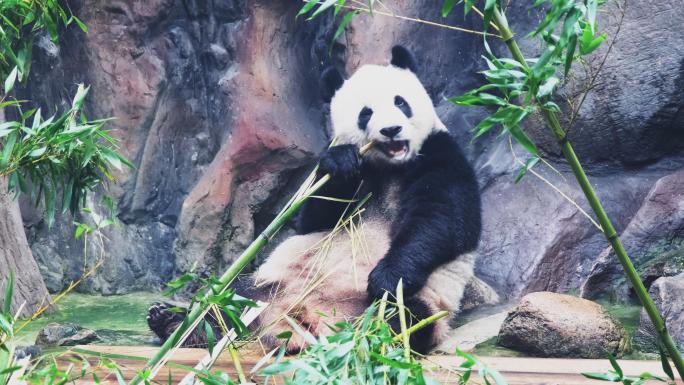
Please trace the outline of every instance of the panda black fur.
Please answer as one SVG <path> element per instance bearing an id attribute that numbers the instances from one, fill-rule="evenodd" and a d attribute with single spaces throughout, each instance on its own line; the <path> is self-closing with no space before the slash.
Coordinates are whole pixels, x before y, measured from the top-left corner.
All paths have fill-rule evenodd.
<path id="1" fill-rule="evenodd" d="M 386 289 L 392 293 L 402 278 L 407 305 L 416 321 L 441 310 L 457 311 L 465 288 L 473 276 L 474 250 L 479 242 L 481 223 L 479 188 L 473 171 L 458 145 L 437 116 L 431 100 L 415 73 L 417 66 L 410 52 L 401 46 L 394 46 L 390 66 L 365 65 L 346 81 L 335 69 L 325 70 L 323 80 L 330 105 L 333 130 L 339 144 L 326 150 L 320 158 L 319 175 L 329 174 L 333 177 L 316 195 L 348 200 L 372 194 L 363 212 L 359 231 L 330 233 L 349 205 L 343 202 L 311 198 L 302 207 L 297 225 L 297 235 L 286 240 L 276 248 L 253 276 L 256 287 L 270 291 L 268 298 L 260 298 L 272 303 L 259 317 L 259 324 L 267 329 L 265 342 L 274 341 L 273 336 L 291 328 L 281 317 L 287 313 L 313 334 L 324 335 L 330 332 L 329 325 L 338 320 L 358 316 L 372 300 L 380 298 Z M 447 320 L 443 319 L 411 336 L 412 348 L 424 353 L 443 340 L 449 329 Z M 164 339 L 170 333 L 163 306 L 158 305 L 150 311 L 150 326 Z M 290 350 L 297 350 L 306 344 L 296 335 L 290 341 Z M 359 156 L 359 148 L 372 140 L 375 145 L 363 156 Z"/>

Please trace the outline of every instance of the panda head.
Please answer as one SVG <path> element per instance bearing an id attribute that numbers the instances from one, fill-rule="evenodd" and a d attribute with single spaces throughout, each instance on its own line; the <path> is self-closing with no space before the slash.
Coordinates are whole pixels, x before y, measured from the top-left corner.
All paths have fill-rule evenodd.
<path id="1" fill-rule="evenodd" d="M 363 65 L 346 81 L 336 69 L 328 69 L 323 74 L 323 80 L 330 103 L 330 112 L 333 131 L 338 140 L 338 144 L 354 144 L 361 146 L 372 141 L 376 143 L 365 157 L 371 161 L 390 164 L 401 164 L 413 160 L 419 152 L 425 139 L 433 132 L 447 130 L 438 117 L 429 95 L 416 75 L 416 62 L 411 53 L 403 46 L 395 46 L 392 50 L 390 65 Z"/>

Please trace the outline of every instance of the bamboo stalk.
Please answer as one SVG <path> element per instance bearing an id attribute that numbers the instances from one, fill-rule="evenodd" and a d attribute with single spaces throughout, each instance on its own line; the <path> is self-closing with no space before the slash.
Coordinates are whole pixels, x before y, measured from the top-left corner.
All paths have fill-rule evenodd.
<path id="1" fill-rule="evenodd" d="M 408 361 L 410 361 L 411 348 L 410 347 L 410 339 L 408 331 L 407 333 L 406 315 L 404 303 L 403 292 L 403 283 L 401 278 L 398 284 L 396 290 L 397 309 L 399 314 L 400 328 L 400 337 L 403 343 L 404 353 L 404 358 Z"/>
<path id="2" fill-rule="evenodd" d="M 238 375 L 240 385 L 241 384 L 247 384 L 248 382 L 241 364 L 238 350 L 237 349 L 232 342 L 228 344 L 228 349 L 234 364 L 234 366 Z"/>
<path id="3" fill-rule="evenodd" d="M 603 233 L 611 245 L 617 257 L 656 330 L 661 342 L 667 351 L 675 366 L 680 376 L 684 380 L 684 361 L 673 340 L 660 313 L 639 276 L 616 231 L 594 190 L 562 127 L 555 112 L 544 109 L 545 117 L 553 133 L 560 145 L 561 149 L 573 172 L 583 192 L 603 229 Z M 520 63 L 525 69 L 530 70 L 527 62 L 519 47 L 509 26 L 505 15 L 495 6 L 493 20 L 498 27 L 503 40 L 507 46 L 514 59 Z"/>
<path id="4" fill-rule="evenodd" d="M 211 288 L 206 290 L 204 298 L 208 299 L 214 292 L 224 292 L 243 269 L 301 207 L 306 201 L 330 180 L 331 176 L 326 173 L 300 196 L 292 200 L 286 206 L 267 227 L 243 252 L 231 265 L 218 280 L 219 282 Z M 138 385 L 143 379 L 143 374 L 164 360 L 168 353 L 183 342 L 183 336 L 189 334 L 189 329 L 196 323 L 206 310 L 202 304 L 198 302 L 193 305 L 184 320 L 164 343 L 159 350 L 144 366 L 129 383 L 129 385 Z M 360 155 L 365 154 L 373 145 L 373 141 L 360 148 Z M 302 191 L 301 187 L 297 195 Z"/>
<path id="5" fill-rule="evenodd" d="M 410 336 L 413 333 L 431 324 L 440 319 L 449 315 L 449 311 L 440 311 L 428 317 L 421 320 L 415 324 L 408 328 L 404 331 Z M 398 335 L 393 338 L 393 342 L 399 342 L 403 337 L 403 335 Z"/>

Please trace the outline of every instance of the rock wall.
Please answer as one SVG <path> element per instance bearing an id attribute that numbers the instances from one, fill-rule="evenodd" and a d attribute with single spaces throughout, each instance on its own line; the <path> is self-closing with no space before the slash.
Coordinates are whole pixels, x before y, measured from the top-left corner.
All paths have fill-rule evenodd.
<path id="1" fill-rule="evenodd" d="M 138 167 L 123 172 L 110 190 L 119 202 L 121 225 L 108 231 L 107 260 L 102 270 L 81 289 L 109 294 L 157 287 L 198 260 L 200 270 L 215 271 L 230 262 L 272 218 L 327 141 L 326 112 L 318 91 L 318 77 L 323 67 L 333 62 L 351 72 L 363 63 L 386 63 L 390 46 L 398 42 L 414 50 L 421 63 L 419 72 L 448 128 L 459 138 L 477 169 L 482 188 L 485 225 L 477 274 L 509 298 L 532 290 L 574 291 L 597 270 L 593 266 L 608 245 L 579 209 L 541 179 L 529 174 L 520 184 L 513 184 L 524 151 L 492 136 L 472 143 L 469 131 L 487 111 L 451 106 L 444 98 L 470 90 L 484 81 L 477 71 L 483 69 L 481 37 L 381 15 L 356 17 L 345 34 L 331 45 L 335 22 L 329 16 L 313 22 L 293 18 L 302 3 L 294 1 L 215 1 L 169 0 L 108 2 L 85 0 L 73 3 L 71 7 L 91 28 L 86 35 L 74 28 L 66 32 L 59 49 L 43 38 L 38 44 L 32 76 L 23 94 L 48 109 L 65 105 L 78 82 L 92 84 L 87 114 L 116 117 L 110 126 L 122 141 L 121 149 Z M 652 189 L 662 178 L 675 178 L 682 165 L 684 121 L 684 17 L 678 0 L 652 1 L 630 1 L 619 33 L 597 81 L 570 133 L 594 186 L 620 231 L 626 230 L 650 202 Z M 49 230 L 27 206 L 22 209 L 33 251 L 50 290 L 55 291 L 82 272 L 81 244 L 69 241 L 72 218 L 63 218 L 54 230 Z M 570 172 L 558 157 L 558 150 L 540 119 L 526 127 L 559 173 L 540 165 L 539 174 L 588 210 Z M 473 12 L 465 18 L 458 9 L 444 20 L 435 2 L 398 0 L 387 4 L 395 13 L 480 30 L 481 22 Z M 522 37 L 539 19 L 538 13 L 528 13 L 527 4 L 513 2 L 509 10 L 512 26 Z M 622 14 L 615 7 L 602 14 L 601 26 L 614 38 Z M 575 79 L 562 90 L 567 98 L 576 98 L 584 79 L 582 68 L 577 68 Z M 665 253 L 677 243 L 676 234 L 653 232 Z M 535 42 L 522 45 L 530 56 L 537 48 Z M 648 210 L 649 219 L 656 221 L 661 211 Z M 494 49 L 503 54 L 503 47 L 492 42 Z"/>
<path id="2" fill-rule="evenodd" d="M 3 274 L 0 278 L 0 292 L 4 301 L 8 280 L 8 273 L 12 272 L 14 279 L 12 304 L 11 309 L 15 315 L 21 306 L 22 311 L 21 316 L 25 317 L 32 314 L 48 302 L 50 298 L 37 264 L 33 256 L 22 227 L 22 220 L 18 204 L 13 198 L 13 194 L 6 193 L 7 183 L 5 178 L 0 178 L 0 270 Z"/>

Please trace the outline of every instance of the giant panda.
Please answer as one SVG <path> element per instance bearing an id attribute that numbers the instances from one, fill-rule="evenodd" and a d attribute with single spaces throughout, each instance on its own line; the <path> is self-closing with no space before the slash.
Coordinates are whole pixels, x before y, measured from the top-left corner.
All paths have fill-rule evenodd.
<path id="1" fill-rule="evenodd" d="M 271 304 L 259 315 L 258 323 L 264 332 L 262 340 L 271 346 L 276 344 L 275 336 L 292 329 L 282 315 L 287 314 L 315 336 L 328 335 L 336 320 L 357 318 L 370 303 L 388 291 L 393 294 L 400 279 L 410 317 L 414 322 L 442 310 L 457 311 L 466 286 L 473 277 L 474 253 L 481 233 L 481 214 L 479 188 L 474 172 L 459 146 L 438 116 L 427 92 L 416 74 L 417 64 L 412 54 L 404 46 L 394 46 L 388 65 L 364 65 L 346 80 L 337 69 L 329 68 L 323 74 L 324 93 L 330 102 L 330 119 L 336 143 L 320 156 L 317 176 L 330 174 L 330 181 L 302 206 L 296 227 L 297 234 L 279 244 L 253 275 L 251 295 L 256 293 Z M 410 336 L 413 350 L 424 353 L 444 340 L 449 330 L 449 321 L 444 318 Z M 183 318 L 168 312 L 168 305 L 156 304 L 151 308 L 148 320 L 152 329 L 164 339 Z M 370 197 L 351 222 L 331 233 L 351 206 L 370 193 Z M 294 332 L 287 345 L 288 351 L 297 351 L 307 345 L 302 337 Z M 364 155 L 359 155 L 360 148 L 370 142 L 374 143 Z"/>

